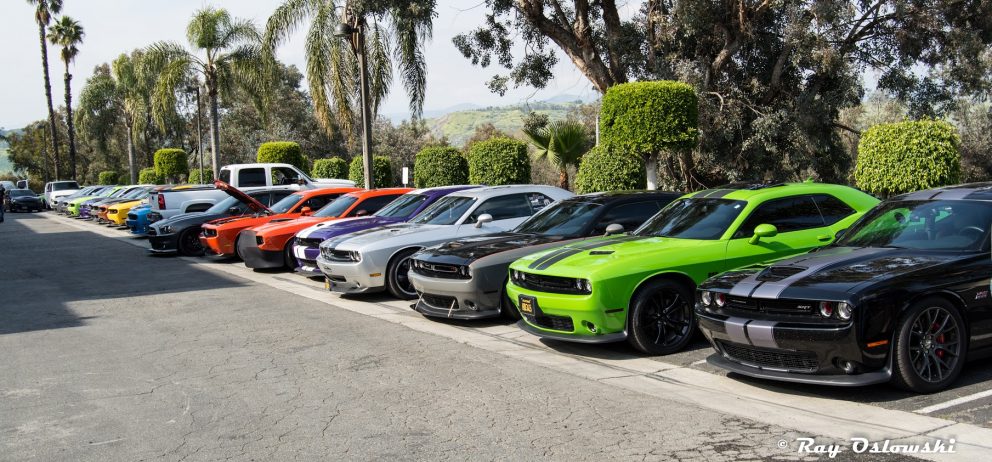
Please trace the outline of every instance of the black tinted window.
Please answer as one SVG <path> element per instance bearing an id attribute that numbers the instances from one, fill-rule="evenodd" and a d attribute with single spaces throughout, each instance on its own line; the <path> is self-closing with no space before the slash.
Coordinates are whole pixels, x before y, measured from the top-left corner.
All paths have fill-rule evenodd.
<path id="1" fill-rule="evenodd" d="M 237 186 L 240 188 L 251 187 L 266 186 L 267 184 L 264 168 L 247 168 L 239 171 L 239 183 Z"/>
<path id="2" fill-rule="evenodd" d="M 231 180 L 231 174 L 230 170 L 226 169 L 222 169 L 220 173 L 220 177 L 219 179 L 224 182 L 230 184 Z"/>
<path id="3" fill-rule="evenodd" d="M 813 198 L 824 220 L 825 225 L 829 226 L 855 213 L 855 210 L 850 207 L 846 204 L 833 196 L 827 195 L 815 195 Z"/>
<path id="4" fill-rule="evenodd" d="M 752 213 L 735 234 L 734 238 L 752 237 L 755 227 L 761 224 L 770 224 L 775 226 L 779 233 L 822 227 L 824 223 L 818 209 L 811 196 L 798 196 L 773 200 L 763 203 Z"/>
<path id="5" fill-rule="evenodd" d="M 339 194 L 333 194 L 331 195 L 326 195 L 313 197 L 308 200 L 304 203 L 303 207 L 309 207 L 313 211 L 319 210 L 321 208 L 341 195 Z"/>
<path id="6" fill-rule="evenodd" d="M 622 225 L 625 231 L 632 231 L 637 228 L 649 218 L 657 213 L 661 208 L 657 201 L 652 200 L 650 201 L 645 201 L 618 205 L 605 212 L 598 221 L 593 231 L 596 235 L 604 232 L 609 225 L 614 223 Z"/>
<path id="7" fill-rule="evenodd" d="M 358 212 L 362 211 L 367 212 L 362 216 L 373 214 L 393 201 L 402 194 L 398 194 L 394 195 L 388 195 L 373 197 L 366 200 L 358 204 L 347 216 L 357 216 Z"/>
<path id="8" fill-rule="evenodd" d="M 479 216 L 485 214 L 490 214 L 494 221 L 508 219 L 524 217 L 532 215 L 531 203 L 533 194 L 514 194 L 510 195 L 491 198 L 482 203 L 471 215 L 466 223 L 475 223 Z M 539 198 L 534 198 L 535 201 L 542 202 Z"/>

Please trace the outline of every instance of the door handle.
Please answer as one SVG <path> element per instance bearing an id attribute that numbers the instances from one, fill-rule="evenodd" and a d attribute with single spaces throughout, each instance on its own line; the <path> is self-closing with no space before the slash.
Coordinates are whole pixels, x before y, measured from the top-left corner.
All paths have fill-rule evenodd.
<path id="1" fill-rule="evenodd" d="M 817 237 L 818 240 L 822 242 L 830 241 L 833 237 L 834 236 L 826 235 L 821 235 Z"/>

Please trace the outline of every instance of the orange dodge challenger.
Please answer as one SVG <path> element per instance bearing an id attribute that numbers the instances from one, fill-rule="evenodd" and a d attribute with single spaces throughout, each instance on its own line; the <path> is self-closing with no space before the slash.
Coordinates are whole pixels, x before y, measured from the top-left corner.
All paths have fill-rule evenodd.
<path id="1" fill-rule="evenodd" d="M 354 187 L 334 187 L 299 191 L 288 196 L 269 207 L 272 213 L 252 216 L 234 216 L 217 219 L 204 224 L 199 239 L 205 249 L 219 255 L 228 256 L 237 254 L 237 241 L 239 233 L 243 230 L 272 222 L 286 221 L 310 215 L 315 211 L 319 210 L 342 195 L 362 190 Z"/>
<path id="2" fill-rule="evenodd" d="M 345 194 L 332 202 L 312 216 L 280 221 L 246 229 L 239 234 L 237 240 L 237 253 L 249 268 L 268 268 L 295 267 L 295 258 L 292 253 L 292 245 L 295 234 L 303 229 L 322 222 L 344 218 L 371 215 L 400 196 L 412 190 L 412 188 L 386 188 L 371 190 L 362 190 Z"/>

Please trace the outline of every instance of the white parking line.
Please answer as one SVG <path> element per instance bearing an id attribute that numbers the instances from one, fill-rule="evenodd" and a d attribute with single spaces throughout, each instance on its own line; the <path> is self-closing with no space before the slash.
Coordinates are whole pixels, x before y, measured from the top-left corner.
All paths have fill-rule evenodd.
<path id="1" fill-rule="evenodd" d="M 985 391 L 976 393 L 926 407 L 913 411 L 916 413 L 923 414 L 927 414 L 949 408 L 962 404 L 992 396 L 992 390 L 987 390 Z"/>
<path id="2" fill-rule="evenodd" d="M 324 290 L 319 284 L 307 279 L 253 272 L 240 264 L 214 262 L 200 258 L 182 258 L 191 264 L 244 279 L 339 308 L 404 326 L 411 329 L 451 339 L 464 344 L 566 373 L 648 395 L 692 404 L 707 409 L 828 438 L 847 441 L 854 437 L 868 438 L 872 441 L 892 440 L 893 444 L 925 444 L 939 438 L 946 442 L 951 438 L 955 439 L 955 454 L 913 454 L 917 457 L 932 460 L 985 460 L 992 451 L 992 429 L 935 417 L 848 401 L 816 397 L 801 393 L 782 393 L 762 387 L 760 383 L 743 382 L 697 369 L 645 358 L 602 358 L 578 356 L 554 350 L 528 334 L 513 335 L 502 329 L 478 329 L 437 322 L 413 315 L 403 302 L 372 303 L 337 297 Z M 125 236 L 118 231 L 67 220 L 70 225 L 147 249 L 147 244 Z M 49 219 L 60 219 L 49 214 Z"/>

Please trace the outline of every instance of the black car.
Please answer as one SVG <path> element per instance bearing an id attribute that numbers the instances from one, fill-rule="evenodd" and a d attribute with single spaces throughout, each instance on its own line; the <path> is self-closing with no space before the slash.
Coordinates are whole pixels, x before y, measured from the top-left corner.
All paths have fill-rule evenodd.
<path id="1" fill-rule="evenodd" d="M 510 317 L 519 318 L 519 312 L 506 301 L 504 293 L 509 265 L 518 258 L 547 248 L 597 236 L 634 230 L 681 194 L 661 191 L 621 191 L 583 195 L 559 201 L 535 214 L 512 231 L 466 238 L 425 249 L 413 255 L 409 279 L 420 298 L 412 307 L 425 316 L 462 319 L 475 319 L 499 316 L 501 312 Z"/>
<path id="2" fill-rule="evenodd" d="M 194 212 L 177 215 L 148 225 L 147 235 L 151 246 L 149 250 L 155 254 L 177 253 L 181 255 L 203 255 L 204 248 L 199 238 L 202 224 L 215 219 L 247 214 L 272 213 L 267 207 L 295 192 L 294 190 L 285 188 L 259 190 L 246 193 L 232 187 L 224 191 L 232 196 L 218 202 L 205 212 Z"/>
<path id="3" fill-rule="evenodd" d="M 0 198 L 4 201 L 3 205 L 7 211 L 14 212 L 23 211 L 27 212 L 44 210 L 45 204 L 38 195 L 29 189 L 11 189 L 6 192 L 6 198 Z"/>
<path id="4" fill-rule="evenodd" d="M 948 387 L 959 375 L 966 360 L 988 355 L 992 346 L 992 298 L 990 294 L 992 260 L 989 229 L 992 224 L 992 182 L 933 189 L 899 196 L 881 203 L 857 222 L 832 245 L 798 257 L 729 272 L 710 279 L 699 287 L 696 310 L 700 328 L 716 350 L 709 362 L 742 375 L 795 382 L 850 386 L 889 382 L 914 392 L 932 392 Z"/>

